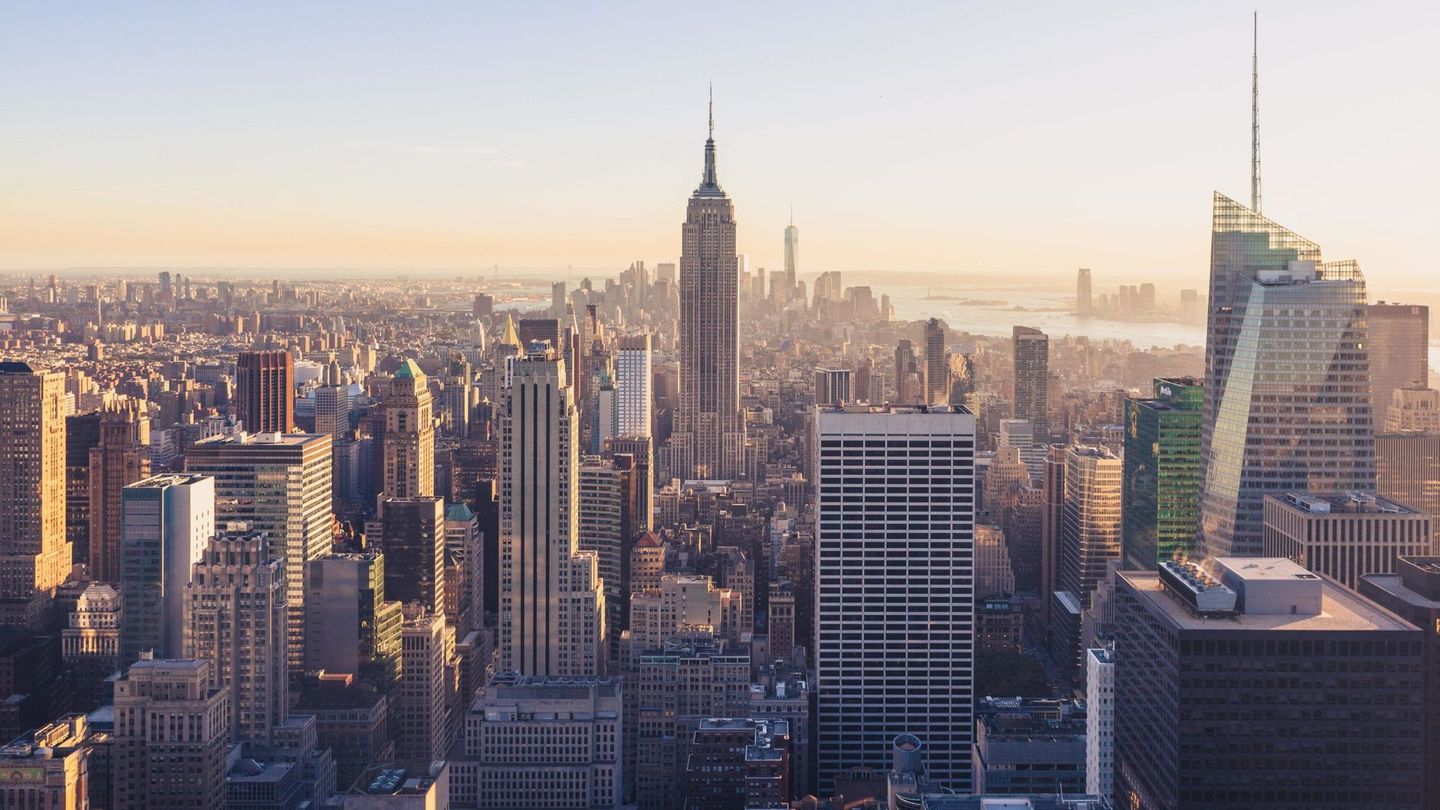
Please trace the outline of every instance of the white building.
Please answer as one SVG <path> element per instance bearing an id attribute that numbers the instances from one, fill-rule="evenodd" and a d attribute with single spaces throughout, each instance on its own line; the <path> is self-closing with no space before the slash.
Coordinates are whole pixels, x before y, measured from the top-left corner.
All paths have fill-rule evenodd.
<path id="1" fill-rule="evenodd" d="M 618 341 L 618 349 L 615 363 L 617 398 L 617 436 L 629 437 L 640 436 L 652 437 L 652 391 L 653 367 L 652 336 L 646 333 L 641 335 L 621 337 Z"/>
<path id="2" fill-rule="evenodd" d="M 207 476 L 163 474 L 144 479 L 124 487 L 121 496 L 121 574 L 120 591 L 125 610 L 121 631 L 122 666 L 134 662 L 142 650 L 152 650 L 158 658 L 180 658 L 183 650 L 185 607 L 185 587 L 190 581 L 193 565 L 198 562 L 215 530 L 216 480 Z"/>
<path id="3" fill-rule="evenodd" d="M 818 771 L 820 795 L 831 795 L 837 775 L 856 766 L 887 770 L 894 736 L 909 732 L 927 741 L 926 772 L 944 787 L 968 795 L 973 783 L 971 762 L 974 625 L 974 416 L 960 407 L 871 409 L 821 409 L 817 416 L 817 675 Z"/>
<path id="4" fill-rule="evenodd" d="M 1093 648 L 1087 650 L 1086 659 L 1087 674 L 1086 679 L 1086 793 L 1107 796 L 1113 796 L 1114 755 L 1114 652 L 1108 649 Z"/>

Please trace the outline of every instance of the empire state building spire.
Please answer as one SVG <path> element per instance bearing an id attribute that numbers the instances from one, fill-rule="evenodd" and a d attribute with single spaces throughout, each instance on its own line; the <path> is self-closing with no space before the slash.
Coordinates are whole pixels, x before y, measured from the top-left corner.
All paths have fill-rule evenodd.
<path id="1" fill-rule="evenodd" d="M 713 85 L 710 92 L 708 124 L 708 134 L 705 146 L 705 164 L 701 183 L 695 192 L 695 196 L 724 196 L 724 192 L 718 184 L 715 161 L 715 146 L 713 136 L 714 125 L 713 106 Z"/>

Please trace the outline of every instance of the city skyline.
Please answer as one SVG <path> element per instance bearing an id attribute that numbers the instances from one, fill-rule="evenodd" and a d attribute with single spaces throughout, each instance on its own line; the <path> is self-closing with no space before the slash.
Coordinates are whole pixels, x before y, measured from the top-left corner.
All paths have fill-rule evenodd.
<path id="1" fill-rule="evenodd" d="M 15 158 L 0 185 L 0 267 L 17 270 L 165 266 L 486 270 L 494 266 L 605 268 L 648 254 L 675 255 L 673 196 L 694 182 L 691 141 L 706 81 L 716 81 L 732 193 L 748 202 L 737 231 L 738 249 L 757 266 L 780 268 L 790 206 L 806 236 L 806 269 L 1013 273 L 1057 278 L 1087 265 L 1106 279 L 1145 275 L 1189 287 L 1200 281 L 1206 247 L 1190 227 L 1212 189 L 1243 199 L 1248 182 L 1250 59 L 1248 6 L 1227 14 L 1213 9 L 1128 11 L 929 9 L 874 18 L 859 11 L 821 16 L 801 7 L 761 20 L 746 12 L 719 22 L 749 66 L 728 75 L 685 51 L 677 36 L 692 12 L 671 9 L 596 20 L 577 10 L 574 28 L 557 28 L 554 65 L 511 47 L 540 23 L 537 12 L 501 11 L 485 18 L 446 6 L 390 37 L 384 13 L 337 21 L 315 10 L 289 10 L 287 18 L 230 19 L 212 11 L 72 19 L 66 11 L 35 10 L 19 16 L 0 87 L 16 104 L 4 140 Z M 1363 50 L 1365 71 L 1330 55 L 1380 35 L 1380 21 L 1333 8 L 1273 4 L 1260 8 L 1260 102 L 1268 213 L 1306 232 L 1337 233 L 1336 252 L 1364 256 L 1377 291 L 1422 286 L 1416 263 L 1438 245 L 1428 232 L 1436 170 L 1423 164 L 1388 165 L 1433 140 L 1435 121 L 1413 99 L 1430 71 L 1424 45 L 1403 46 L 1424 24 L 1382 30 L 1393 48 Z M 639 84 L 604 34 L 622 24 L 676 67 Z M 114 52 L 109 33 L 140 26 L 166 59 Z M 773 54 L 793 29 L 817 44 L 817 58 L 796 65 Z M 77 129 L 72 110 L 90 104 L 105 126 Z M 334 27 L 332 44 L 318 53 L 301 46 L 323 26 Z M 599 192 L 611 199 L 600 213 L 584 202 Z M 1047 240 L 1025 238 L 1036 222 L 1046 223 Z M 1125 241 L 1096 236 L 1124 223 Z"/>

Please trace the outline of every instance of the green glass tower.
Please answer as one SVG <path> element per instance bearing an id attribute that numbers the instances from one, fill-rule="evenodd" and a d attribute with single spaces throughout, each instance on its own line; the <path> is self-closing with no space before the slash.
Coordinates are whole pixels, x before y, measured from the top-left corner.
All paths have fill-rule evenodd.
<path id="1" fill-rule="evenodd" d="M 1200 504 L 1203 385 L 1198 379 L 1190 378 L 1154 379 L 1154 398 L 1126 400 L 1125 410 L 1123 563 L 1126 569 L 1154 570 L 1159 561 L 1193 553 L 1196 544 Z"/>

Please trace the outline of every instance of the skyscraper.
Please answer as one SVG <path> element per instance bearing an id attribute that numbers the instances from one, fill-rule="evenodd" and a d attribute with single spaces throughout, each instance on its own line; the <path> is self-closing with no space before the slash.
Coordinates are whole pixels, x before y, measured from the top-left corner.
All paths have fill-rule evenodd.
<path id="1" fill-rule="evenodd" d="M 1040 330 L 1016 325 L 1013 329 L 1013 361 L 1015 378 L 1014 391 L 1014 417 L 1018 419 L 1028 419 L 1034 427 L 1036 442 L 1047 443 L 1049 434 L 1048 411 L 1048 336 Z"/>
<path id="2" fill-rule="evenodd" d="M 615 435 L 622 437 L 652 436 L 652 337 L 648 332 L 637 335 L 621 337 L 618 341 L 618 349 L 615 366 L 615 383 L 617 391 L 617 423 Z"/>
<path id="3" fill-rule="evenodd" d="M 553 349 L 538 347 L 513 366 L 512 382 L 501 421 L 501 613 L 499 630 L 502 668 L 532 675 L 591 675 L 603 666 L 605 651 L 605 602 L 599 579 L 595 553 L 578 551 L 578 420 L 564 362 Z"/>
<path id="4" fill-rule="evenodd" d="M 1091 316 L 1093 299 L 1091 271 L 1087 268 L 1080 268 L 1077 272 L 1077 280 L 1076 311 L 1079 318 L 1087 318 Z"/>
<path id="5" fill-rule="evenodd" d="M 294 367 L 293 356 L 286 350 L 241 351 L 237 360 L 238 417 L 247 431 L 258 433 L 273 432 L 287 433 L 294 430 L 294 405 L 293 401 Z"/>
<path id="6" fill-rule="evenodd" d="M 347 386 L 342 385 L 327 385 L 315 389 L 315 432 L 319 434 L 331 434 L 337 442 L 350 430 L 350 421 L 351 403 Z"/>
<path id="7" fill-rule="evenodd" d="M 122 491 L 119 589 L 124 603 L 125 621 L 121 629 L 122 663 L 128 665 L 147 649 L 160 658 L 179 658 L 183 655 L 185 587 L 190 581 L 193 565 L 199 561 L 215 530 L 215 478 L 198 475 L 161 474 L 128 485 Z"/>
<path id="8" fill-rule="evenodd" d="M 814 373 L 814 388 L 815 402 L 817 406 L 837 406 L 855 402 L 856 398 L 852 396 L 851 383 L 851 369 L 817 368 Z"/>
<path id="9" fill-rule="evenodd" d="M 1124 425 L 1124 529 L 1122 558 L 1125 568 L 1152 569 L 1158 561 L 1189 555 L 1195 548 L 1198 523 L 1203 386 L 1194 378 L 1154 379 L 1152 399 L 1126 399 Z"/>
<path id="10" fill-rule="evenodd" d="M 924 326 L 925 378 L 925 405 L 942 405 L 948 401 L 950 391 L 948 357 L 945 346 L 945 332 L 938 319 L 930 318 Z"/>
<path id="11" fill-rule="evenodd" d="M 399 675 L 402 615 L 401 603 L 387 599 L 385 588 L 385 556 L 375 550 L 361 553 L 328 554 L 310 561 L 306 567 L 306 637 L 305 670 L 325 670 L 332 673 L 349 673 L 368 680 L 382 692 L 387 691 Z"/>
<path id="12" fill-rule="evenodd" d="M 929 774 L 944 786 L 963 794 L 971 790 L 973 637 L 974 473 L 975 418 L 954 406 L 923 409 L 825 409 L 818 411 L 816 431 L 817 511 L 817 580 L 818 764 L 820 795 L 830 795 L 841 772 L 854 767 L 886 768 L 895 735 L 910 732 L 927 741 Z M 894 493 L 882 498 L 851 493 Z"/>
<path id="13" fill-rule="evenodd" d="M 1053 613 L 1052 594 L 1059 589 L 1063 534 L 1065 519 L 1065 498 L 1066 448 L 1058 446 L 1050 446 L 1045 457 L 1041 488 L 1042 492 L 1041 523 L 1041 559 L 1040 572 L 1042 625 L 1050 626 Z"/>
<path id="14" fill-rule="evenodd" d="M 385 593 L 387 598 L 406 604 L 416 602 L 429 612 L 443 614 L 445 607 L 445 527 L 444 500 L 437 497 L 412 497 L 384 499 L 380 547 L 385 556 Z"/>
<path id="15" fill-rule="evenodd" d="M 1398 389 L 1428 385 L 1429 306 L 1386 303 L 1382 301 L 1371 305 L 1366 309 L 1371 383 L 1371 413 L 1377 433 L 1385 423 L 1393 392 Z"/>
<path id="16" fill-rule="evenodd" d="M 736 250 L 736 227 L 733 204 L 717 181 L 711 105 L 710 134 L 705 145 L 705 163 L 701 183 L 690 197 L 682 235 L 679 288 L 680 304 L 678 352 L 681 383 L 680 407 L 674 432 L 689 435 L 693 454 L 693 469 L 680 471 L 683 477 L 716 478 L 739 478 L 743 464 L 744 426 L 739 403 L 738 374 L 738 276 Z"/>
<path id="17" fill-rule="evenodd" d="M 1103 447 L 1074 446 L 1066 450 L 1065 499 L 1059 588 L 1072 593 L 1088 608 L 1095 587 L 1105 575 L 1108 562 L 1119 558 L 1122 532 L 1122 460 Z"/>
<path id="18" fill-rule="evenodd" d="M 434 434 L 432 400 L 426 376 L 413 360 L 407 359 L 396 372 L 383 398 L 385 422 L 383 441 L 383 496 L 401 498 L 434 496 Z"/>
<path id="19" fill-rule="evenodd" d="M 153 659 L 136 662 L 115 684 L 113 749 L 114 807 L 162 810 L 220 810 L 226 806 L 225 762 L 229 740 L 229 690 L 212 685 L 209 661 L 189 659 L 174 660 Z"/>
<path id="20" fill-rule="evenodd" d="M 1207 552 L 1224 556 L 1260 554 L 1264 494 L 1299 490 L 1338 491 L 1375 490 L 1375 452 L 1370 409 L 1370 378 L 1365 326 L 1365 282 L 1354 262 L 1321 263 L 1320 247 L 1217 192 L 1214 207 L 1202 449 L 1201 530 Z"/>
<path id="21" fill-rule="evenodd" d="M 244 522 L 253 530 L 267 533 L 272 541 L 272 552 L 284 560 L 286 580 L 286 598 L 289 614 L 289 659 L 292 675 L 303 671 L 304 645 L 304 571 L 306 562 L 331 550 L 331 436 L 306 434 L 241 434 L 230 437 L 218 436 L 195 443 L 186 456 L 187 471 L 215 478 L 216 517 L 217 523 Z"/>
<path id="22" fill-rule="evenodd" d="M 1323 574 L 1354 590 L 1363 574 L 1394 574 L 1399 557 L 1424 556 L 1432 551 L 1432 516 L 1371 493 L 1354 492 L 1340 493 L 1299 492 L 1266 495 L 1264 505 L 1264 554 L 1268 557 L 1281 557 L 1292 560 L 1314 573 Z"/>
<path id="23" fill-rule="evenodd" d="M 89 569 L 93 578 L 116 584 L 120 581 L 121 513 L 121 494 L 124 487 L 149 475 L 150 471 L 149 445 L 149 420 L 141 410 L 142 404 L 135 400 L 126 400 L 103 410 L 100 415 L 98 445 L 89 450 Z"/>
<path id="24" fill-rule="evenodd" d="M 45 612 L 56 589 L 69 573 L 72 551 L 66 536 L 66 451 L 64 403 L 64 374 L 39 371 L 22 362 L 0 362 L 0 457 L 6 460 L 0 467 L 0 573 L 0 624 L 28 625 L 37 629 L 45 620 Z"/>
<path id="25" fill-rule="evenodd" d="M 445 683 L 446 645 L 446 626 L 444 616 L 407 606 L 401 633 L 402 658 L 399 721 L 397 725 L 395 755 L 397 760 L 410 766 L 428 767 L 429 763 L 444 758 L 447 745 L 447 691 Z"/>
<path id="26" fill-rule="evenodd" d="M 222 532 L 208 543 L 185 591 L 185 657 L 209 660 L 209 683 L 214 688 L 229 688 L 230 730 L 232 740 L 255 743 L 272 743 L 274 727 L 284 722 L 290 710 L 286 648 L 286 611 L 282 563 L 271 554 L 268 537 L 262 532 Z"/>
<path id="27" fill-rule="evenodd" d="M 790 220 L 784 231 L 784 269 L 788 296 L 793 297 L 795 293 L 797 282 L 797 277 L 799 242 L 798 229 L 794 224 L 792 211 Z"/>
<path id="28" fill-rule="evenodd" d="M 920 369 L 914 350 L 912 341 L 902 338 L 897 344 L 894 355 L 894 403 L 898 405 L 909 405 L 920 404 L 922 393 L 920 389 Z"/>

